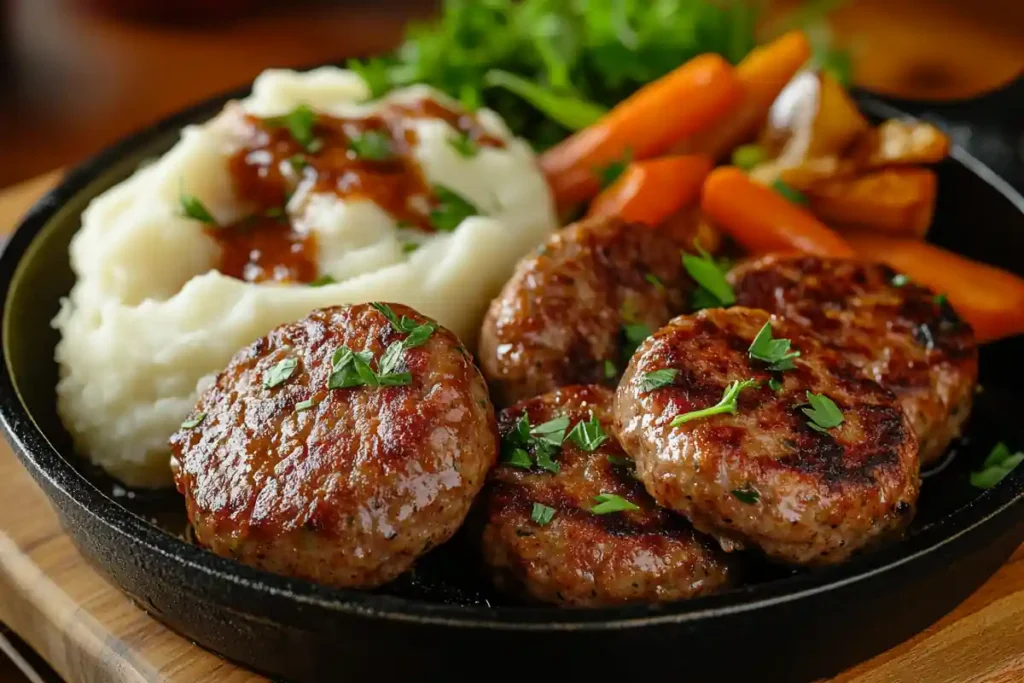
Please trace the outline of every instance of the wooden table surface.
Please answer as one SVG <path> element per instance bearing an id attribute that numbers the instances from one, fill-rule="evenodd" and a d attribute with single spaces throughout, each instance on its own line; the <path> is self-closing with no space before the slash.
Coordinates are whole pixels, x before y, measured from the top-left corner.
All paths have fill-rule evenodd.
<path id="1" fill-rule="evenodd" d="M 89 567 L 63 532 L 46 498 L 4 443 L 0 443 L 0 618 L 42 655 L 59 674 L 69 681 L 94 681 L 101 683 L 164 681 L 188 683 L 263 681 L 163 628 Z M 834 683 L 1018 683 L 1024 680 L 1024 545 L 1007 564 L 954 611 L 912 639 L 836 677 Z M 60 178 L 52 173 L 0 192 L 0 233 L 9 230 L 28 206 Z"/>

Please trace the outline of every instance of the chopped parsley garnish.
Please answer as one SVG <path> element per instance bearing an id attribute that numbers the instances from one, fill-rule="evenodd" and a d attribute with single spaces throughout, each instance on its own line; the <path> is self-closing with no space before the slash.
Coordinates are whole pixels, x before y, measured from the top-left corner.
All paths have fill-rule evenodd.
<path id="1" fill-rule="evenodd" d="M 948 306 L 948 299 L 947 294 L 941 293 L 934 296 L 933 300 L 936 305 L 941 308 Z"/>
<path id="2" fill-rule="evenodd" d="M 970 483 L 977 488 L 988 489 L 992 488 L 1013 471 L 1024 459 L 1024 452 L 1012 453 L 1005 443 L 999 441 L 983 462 L 981 470 L 970 473 Z"/>
<path id="3" fill-rule="evenodd" d="M 390 136 L 383 132 L 376 130 L 369 130 L 351 137 L 348 144 L 349 148 L 359 159 L 371 161 L 386 161 L 392 159 L 395 154 Z"/>
<path id="4" fill-rule="evenodd" d="M 300 172 L 308 166 L 308 162 L 306 158 L 303 154 L 295 154 L 288 158 L 288 163 L 296 173 Z"/>
<path id="5" fill-rule="evenodd" d="M 447 139 L 448 144 L 463 158 L 473 158 L 478 155 L 479 149 L 476 143 L 470 136 L 468 132 L 460 131 L 454 136 Z"/>
<path id="6" fill-rule="evenodd" d="M 569 420 L 565 416 L 531 427 L 528 415 L 524 413 L 517 421 L 514 429 L 502 438 L 502 462 L 513 466 L 529 469 L 535 464 L 542 469 L 555 473 L 561 471 L 558 463 L 553 459 L 565 438 Z"/>
<path id="7" fill-rule="evenodd" d="M 182 192 L 179 195 L 179 200 L 184 216 L 208 225 L 217 226 L 217 221 L 201 201 L 193 195 Z"/>
<path id="8" fill-rule="evenodd" d="M 281 219 L 286 217 L 286 212 L 284 207 L 271 207 L 263 212 L 263 216 L 273 219 Z"/>
<path id="9" fill-rule="evenodd" d="M 323 275 L 308 283 L 308 286 L 313 287 L 320 287 L 336 283 L 338 281 L 330 275 Z"/>
<path id="10" fill-rule="evenodd" d="M 767 321 L 756 336 L 749 348 L 748 353 L 751 358 L 769 363 L 768 369 L 772 371 L 782 371 L 794 369 L 793 359 L 800 356 L 800 351 L 790 351 L 791 340 L 782 338 L 773 338 L 771 322 Z"/>
<path id="11" fill-rule="evenodd" d="M 658 276 L 653 273 L 647 273 L 645 276 L 645 280 L 652 285 L 659 291 L 664 291 L 665 288 L 664 285 Z"/>
<path id="12" fill-rule="evenodd" d="M 401 249 L 404 254 L 409 254 L 415 251 L 420 248 L 421 244 L 414 242 L 403 242 L 401 245 Z"/>
<path id="13" fill-rule="evenodd" d="M 316 405 L 312 399 L 307 399 L 296 403 L 295 408 L 296 412 L 303 412 L 310 409 Z"/>
<path id="14" fill-rule="evenodd" d="M 591 513 L 600 515 L 624 511 L 639 510 L 638 506 L 624 498 L 618 495 L 610 493 L 602 493 L 593 497 L 596 505 L 589 509 Z"/>
<path id="15" fill-rule="evenodd" d="M 595 174 L 600 182 L 601 188 L 605 189 L 615 182 L 626 170 L 632 159 L 632 154 L 631 150 L 627 149 L 623 157 L 595 170 Z"/>
<path id="16" fill-rule="evenodd" d="M 555 510 L 552 508 L 540 503 L 534 502 L 532 508 L 531 517 L 532 521 L 542 526 L 545 526 L 551 522 L 555 514 Z"/>
<path id="17" fill-rule="evenodd" d="M 891 284 L 896 287 L 902 287 L 906 285 L 911 282 L 909 277 L 903 274 L 895 274 L 891 280 Z"/>
<path id="18" fill-rule="evenodd" d="M 398 317 L 388 304 L 380 302 L 371 302 L 371 305 L 385 317 L 396 331 L 409 334 L 402 343 L 405 349 L 414 348 L 425 343 L 437 328 L 436 324 L 429 322 L 422 324 L 407 316 Z"/>
<path id="19" fill-rule="evenodd" d="M 641 376 L 640 385 L 640 392 L 646 393 L 672 384 L 678 374 L 678 369 L 672 368 L 666 368 L 646 373 Z"/>
<path id="20" fill-rule="evenodd" d="M 789 201 L 795 204 L 802 205 L 807 205 L 808 201 L 805 195 L 780 179 L 776 179 L 772 185 L 773 189 Z"/>
<path id="21" fill-rule="evenodd" d="M 737 380 L 730 383 L 726 388 L 720 401 L 713 406 L 678 415 L 671 420 L 670 426 L 675 427 L 690 421 L 724 413 L 735 414 L 737 410 L 737 401 L 741 392 L 750 387 L 754 387 L 759 384 L 756 380 L 749 379 L 741 381 Z"/>
<path id="22" fill-rule="evenodd" d="M 623 348 L 623 356 L 627 360 L 633 356 L 637 349 L 653 332 L 649 327 L 643 324 L 635 323 L 627 323 L 622 326 L 622 331 L 624 339 Z"/>
<path id="23" fill-rule="evenodd" d="M 610 455 L 606 457 L 612 465 L 629 469 L 635 469 L 635 461 L 628 457 L 615 455 Z"/>
<path id="24" fill-rule="evenodd" d="M 758 491 L 754 489 L 748 484 L 744 488 L 732 490 L 731 492 L 733 496 L 743 503 L 752 505 L 758 503 L 760 495 Z"/>
<path id="25" fill-rule="evenodd" d="M 511 72 L 499 69 L 490 69 L 484 74 L 483 85 L 489 87 L 499 87 L 528 102 L 531 106 L 547 115 L 551 120 L 570 130 L 577 130 L 587 127 L 598 120 L 607 113 L 607 109 L 583 98 L 575 93 L 543 86 L 534 81 Z"/>
<path id="26" fill-rule="evenodd" d="M 736 300 L 735 293 L 725 277 L 725 270 L 705 251 L 698 246 L 699 256 L 682 252 L 682 262 L 687 272 L 700 287 L 693 293 L 692 304 L 694 309 L 721 307 L 731 306 Z"/>
<path id="27" fill-rule="evenodd" d="M 273 388 L 287 381 L 293 374 L 297 366 L 297 358 L 287 358 L 280 361 L 271 368 L 263 373 L 262 378 L 263 387 L 269 389 Z"/>
<path id="28" fill-rule="evenodd" d="M 782 382 L 774 377 L 768 380 L 768 385 L 771 390 L 777 393 L 781 392 L 783 388 Z"/>
<path id="29" fill-rule="evenodd" d="M 350 388 L 364 386 L 372 387 L 387 386 L 402 386 L 411 384 L 412 379 L 410 371 L 401 369 L 403 341 L 396 341 L 387 348 L 381 358 L 376 372 L 370 365 L 374 355 L 369 351 L 354 352 L 345 346 L 338 346 L 332 358 L 332 371 L 328 379 L 327 388 L 332 389 Z"/>
<path id="30" fill-rule="evenodd" d="M 768 158 L 766 151 L 762 146 L 755 144 L 745 144 L 734 149 L 731 160 L 733 165 L 743 170 L 748 171 L 766 161 Z"/>
<path id="31" fill-rule="evenodd" d="M 199 412 L 191 418 L 185 421 L 181 425 L 181 429 L 193 429 L 204 421 L 206 417 L 206 412 Z"/>
<path id="32" fill-rule="evenodd" d="M 582 450 L 588 452 L 593 452 L 605 442 L 608 437 L 603 430 L 599 420 L 592 413 L 588 420 L 580 420 L 565 437 Z"/>
<path id="33" fill-rule="evenodd" d="M 436 185 L 432 188 L 438 202 L 430 213 L 430 221 L 435 230 L 443 232 L 453 232 L 466 218 L 480 214 L 479 210 L 472 204 L 460 195 L 448 188 L 441 185 Z"/>
<path id="34" fill-rule="evenodd" d="M 317 115 L 307 104 L 300 104 L 290 112 L 282 116 L 264 119 L 265 124 L 272 127 L 286 127 L 292 136 L 307 152 L 314 153 L 322 148 L 323 142 L 314 136 L 314 127 L 316 123 Z"/>
<path id="35" fill-rule="evenodd" d="M 618 370 L 615 364 L 612 360 L 605 360 L 603 366 L 604 374 L 605 378 L 609 379 L 613 379 L 617 374 Z"/>
<path id="36" fill-rule="evenodd" d="M 808 424 L 811 428 L 823 433 L 831 428 L 838 427 L 844 420 L 843 414 L 834 402 L 828 397 L 822 394 L 814 394 L 807 390 L 806 395 L 810 407 L 801 410 L 811 420 Z"/>

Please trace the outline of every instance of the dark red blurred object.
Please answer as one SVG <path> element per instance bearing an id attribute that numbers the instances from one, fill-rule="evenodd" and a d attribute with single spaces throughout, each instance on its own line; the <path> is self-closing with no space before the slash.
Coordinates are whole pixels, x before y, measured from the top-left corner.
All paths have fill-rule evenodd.
<path id="1" fill-rule="evenodd" d="M 268 0 L 76 0 L 81 4 L 102 12 L 136 20 L 177 23 L 182 24 L 198 24 L 223 21 L 251 15 L 265 8 L 272 3 Z M 289 5 L 300 5 L 299 1 L 292 1 Z"/>

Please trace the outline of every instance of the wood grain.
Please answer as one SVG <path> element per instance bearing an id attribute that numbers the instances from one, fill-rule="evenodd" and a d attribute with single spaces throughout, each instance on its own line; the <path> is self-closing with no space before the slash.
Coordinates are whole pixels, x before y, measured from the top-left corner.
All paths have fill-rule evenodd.
<path id="1" fill-rule="evenodd" d="M 4 442 L 0 445 L 0 618 L 42 655 L 66 680 L 90 683 L 136 683 L 160 681 L 175 683 L 247 683 L 267 680 L 241 669 L 164 628 L 88 567 L 60 526 L 45 497 Z M 836 677 L 832 683 L 1017 683 L 1024 681 L 1024 546 L 1020 547 L 1007 564 L 954 611 L 912 639 Z M 25 210 L 61 176 L 57 171 L 0 192 L 0 234 L 11 229 Z"/>

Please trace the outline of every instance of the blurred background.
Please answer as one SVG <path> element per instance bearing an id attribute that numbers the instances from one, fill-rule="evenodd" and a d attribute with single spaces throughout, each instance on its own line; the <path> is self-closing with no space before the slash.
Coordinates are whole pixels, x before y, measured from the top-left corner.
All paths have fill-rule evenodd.
<path id="1" fill-rule="evenodd" d="M 431 17 L 439 3 L 423 0 L 0 0 L 0 188 L 85 158 L 121 136 L 193 102 L 247 82 L 267 66 L 301 67 L 389 49 L 400 42 L 406 21 Z M 781 1 L 765 3 L 764 23 L 789 15 L 795 6 L 829 6 L 828 23 L 835 42 L 851 53 L 854 84 L 876 92 L 935 103 L 967 98 L 996 89 L 1021 75 L 1024 64 L 1024 0 L 820 0 L 802 3 Z"/>

